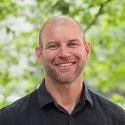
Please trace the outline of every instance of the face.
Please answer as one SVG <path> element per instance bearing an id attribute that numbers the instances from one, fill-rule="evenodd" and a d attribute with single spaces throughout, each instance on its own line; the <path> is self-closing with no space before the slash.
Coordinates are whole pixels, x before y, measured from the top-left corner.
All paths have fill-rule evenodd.
<path id="1" fill-rule="evenodd" d="M 42 37 L 43 43 L 43 48 L 37 47 L 36 50 L 36 54 L 38 58 L 40 63 L 44 66 L 46 78 L 47 78 L 58 81 L 58 82 L 63 83 L 68 83 L 72 82 L 80 77 L 81 79 L 83 69 L 84 69 L 88 59 L 89 59 L 90 53 L 90 43 L 86 42 L 85 44 L 83 33 L 80 27 L 73 23 L 68 23 L 70 24 L 60 25 L 47 25 Z"/>

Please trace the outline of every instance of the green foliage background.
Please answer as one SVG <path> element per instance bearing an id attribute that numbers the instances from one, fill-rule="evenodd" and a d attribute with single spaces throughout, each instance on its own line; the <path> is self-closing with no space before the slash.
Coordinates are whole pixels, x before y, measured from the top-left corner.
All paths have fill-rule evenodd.
<path id="1" fill-rule="evenodd" d="M 87 86 L 99 94 L 112 101 L 120 105 L 125 109 L 125 53 L 124 55 L 125 47 L 125 0 L 61 0 L 5 0 L 1 0 L 0 3 L 0 108 L 7 105 L 11 103 L 15 100 L 29 93 L 35 89 L 41 82 L 44 77 L 44 72 L 42 66 L 38 63 L 34 52 L 35 48 L 38 44 L 38 35 L 40 28 L 45 21 L 51 17 L 63 14 L 70 16 L 74 18 L 82 24 L 85 30 L 86 34 L 87 41 L 90 41 L 92 45 L 92 52 L 90 60 L 85 70 L 84 75 L 84 79 Z"/>

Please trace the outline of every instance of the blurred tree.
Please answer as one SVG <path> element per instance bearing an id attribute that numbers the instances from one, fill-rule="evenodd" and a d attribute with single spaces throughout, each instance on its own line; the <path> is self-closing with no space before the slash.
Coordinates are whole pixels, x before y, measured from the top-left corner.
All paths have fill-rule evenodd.
<path id="1" fill-rule="evenodd" d="M 1 0 L 0 3 L 0 53 L 0 107 L 2 107 L 30 92 L 38 86 L 44 77 L 44 73 L 43 69 L 40 64 L 38 64 L 34 51 L 35 48 L 38 44 L 38 36 L 39 30 L 43 23 L 48 19 L 54 16 L 64 14 L 72 17 L 79 21 L 83 26 L 86 33 L 87 41 L 91 41 L 92 47 L 92 53 L 91 58 L 85 70 L 84 77 L 85 82 L 90 89 L 93 89 L 103 96 L 109 99 L 125 108 L 125 70 L 125 57 L 124 53 L 125 47 L 125 22 L 124 24 L 125 16 L 125 1 L 123 0 L 85 0 L 47 0 L 49 1 L 41 0 Z"/>

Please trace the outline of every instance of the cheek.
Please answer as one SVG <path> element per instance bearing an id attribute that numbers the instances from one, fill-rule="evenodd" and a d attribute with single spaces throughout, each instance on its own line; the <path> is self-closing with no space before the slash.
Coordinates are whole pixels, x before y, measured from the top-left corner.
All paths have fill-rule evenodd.
<path id="1" fill-rule="evenodd" d="M 74 55 L 75 55 L 80 58 L 83 59 L 84 58 L 85 60 L 86 56 L 86 53 L 84 49 L 79 49 L 75 51 L 74 50 Z"/>
<path id="2" fill-rule="evenodd" d="M 50 63 L 54 60 L 56 56 L 53 52 L 49 51 L 50 52 L 46 51 L 45 51 L 42 56 L 42 59 L 44 63 Z"/>

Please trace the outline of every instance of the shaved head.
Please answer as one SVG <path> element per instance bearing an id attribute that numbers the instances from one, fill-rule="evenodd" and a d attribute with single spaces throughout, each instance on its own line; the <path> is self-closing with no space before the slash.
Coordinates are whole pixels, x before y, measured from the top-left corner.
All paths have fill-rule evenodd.
<path id="1" fill-rule="evenodd" d="M 82 27 L 79 23 L 79 22 L 74 19 L 73 19 L 70 17 L 63 15 L 59 16 L 56 16 L 50 19 L 44 23 L 39 33 L 39 44 L 41 48 L 43 43 L 42 36 L 44 34 L 44 30 L 45 31 L 47 26 L 54 26 L 52 25 L 60 26 L 61 25 L 62 26 L 66 24 L 69 24 L 70 26 L 70 23 L 73 23 L 77 25 L 81 30 L 81 32 L 83 32 L 84 39 L 84 43 L 86 41 L 85 38 L 84 31 Z"/>

